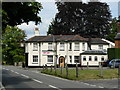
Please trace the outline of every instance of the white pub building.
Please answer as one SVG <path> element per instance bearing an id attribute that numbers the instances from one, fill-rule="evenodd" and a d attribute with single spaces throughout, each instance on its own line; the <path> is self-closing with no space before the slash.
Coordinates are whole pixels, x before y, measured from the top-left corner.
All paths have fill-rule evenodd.
<path id="1" fill-rule="evenodd" d="M 107 60 L 107 48 L 113 48 L 115 44 L 107 40 L 98 38 L 92 38 L 91 41 L 91 49 L 93 50 L 89 50 L 88 41 L 89 41 L 88 38 L 85 38 L 78 35 L 55 35 L 41 36 L 40 37 L 38 28 L 35 28 L 35 36 L 25 41 L 25 49 L 26 59 L 28 67 L 35 66 L 41 66 L 45 65 L 49 66 L 53 65 L 51 66 L 57 65 L 61 67 L 61 66 L 65 66 L 65 62 L 66 64 L 67 62 L 68 66 L 74 66 L 77 62 L 79 65 L 86 66 L 88 61 L 89 63 L 89 65 L 92 66 L 98 66 L 99 64 L 99 62 L 103 62 L 103 61 Z"/>

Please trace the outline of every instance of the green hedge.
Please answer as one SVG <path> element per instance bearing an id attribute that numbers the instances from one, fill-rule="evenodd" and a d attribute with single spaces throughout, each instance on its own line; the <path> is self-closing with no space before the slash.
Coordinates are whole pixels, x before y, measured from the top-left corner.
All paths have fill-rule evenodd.
<path id="1" fill-rule="evenodd" d="M 120 48 L 109 48 L 108 51 L 108 58 L 109 60 L 114 59 L 120 59 Z"/>

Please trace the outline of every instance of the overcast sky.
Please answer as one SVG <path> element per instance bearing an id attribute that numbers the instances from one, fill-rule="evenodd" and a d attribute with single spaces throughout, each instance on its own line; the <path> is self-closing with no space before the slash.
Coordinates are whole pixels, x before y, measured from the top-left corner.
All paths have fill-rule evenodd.
<path id="1" fill-rule="evenodd" d="M 40 35 L 47 35 L 48 27 L 53 18 L 54 18 L 57 11 L 56 6 L 53 0 L 47 0 L 43 2 L 43 0 L 39 0 L 40 3 L 41 1 L 43 8 L 39 15 L 40 15 L 42 22 L 41 24 L 36 26 L 34 22 L 29 22 L 29 25 L 28 25 L 24 23 L 20 25 L 18 25 L 18 27 L 26 32 L 27 36 L 27 38 L 29 38 L 33 36 L 34 36 L 34 28 L 37 27 L 38 27 L 40 31 Z M 117 17 L 118 15 L 118 1 L 120 1 L 120 0 L 114 0 L 114 3 L 113 0 L 99 0 L 102 2 L 107 2 L 107 4 L 108 4 L 111 11 L 112 17 Z M 86 3 L 88 0 L 82 0 Z"/>

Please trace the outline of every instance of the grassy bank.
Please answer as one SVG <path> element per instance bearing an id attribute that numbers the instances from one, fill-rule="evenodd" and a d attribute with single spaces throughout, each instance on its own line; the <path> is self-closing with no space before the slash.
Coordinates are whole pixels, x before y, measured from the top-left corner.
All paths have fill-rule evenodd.
<path id="1" fill-rule="evenodd" d="M 68 76 L 66 76 L 66 71 L 64 68 L 63 71 L 62 75 L 60 69 L 57 69 L 55 74 L 55 70 L 52 70 L 52 73 L 51 70 L 52 69 L 47 69 L 49 70 L 41 71 L 41 73 L 43 73 L 48 74 L 60 77 L 65 78 L 72 80 L 76 80 L 87 79 L 107 79 L 118 78 L 118 69 L 104 69 L 102 70 L 102 76 L 104 77 L 99 76 L 101 75 L 100 72 L 100 70 L 99 69 L 91 70 L 92 69 L 84 70 L 80 70 L 79 69 L 78 74 L 80 76 L 76 77 L 76 70 L 74 69 L 69 69 L 68 72 Z"/>

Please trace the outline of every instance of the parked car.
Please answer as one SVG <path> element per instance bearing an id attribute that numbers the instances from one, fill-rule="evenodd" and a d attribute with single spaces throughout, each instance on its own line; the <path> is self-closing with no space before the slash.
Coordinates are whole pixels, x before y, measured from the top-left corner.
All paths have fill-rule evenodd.
<path id="1" fill-rule="evenodd" d="M 120 59 L 113 59 L 109 62 L 108 66 L 111 68 L 115 68 L 113 67 L 118 68 L 120 64 Z"/>
<path id="2" fill-rule="evenodd" d="M 107 61 L 102 62 L 102 66 L 105 67 L 107 67 L 110 61 L 111 60 L 105 60 Z"/>

